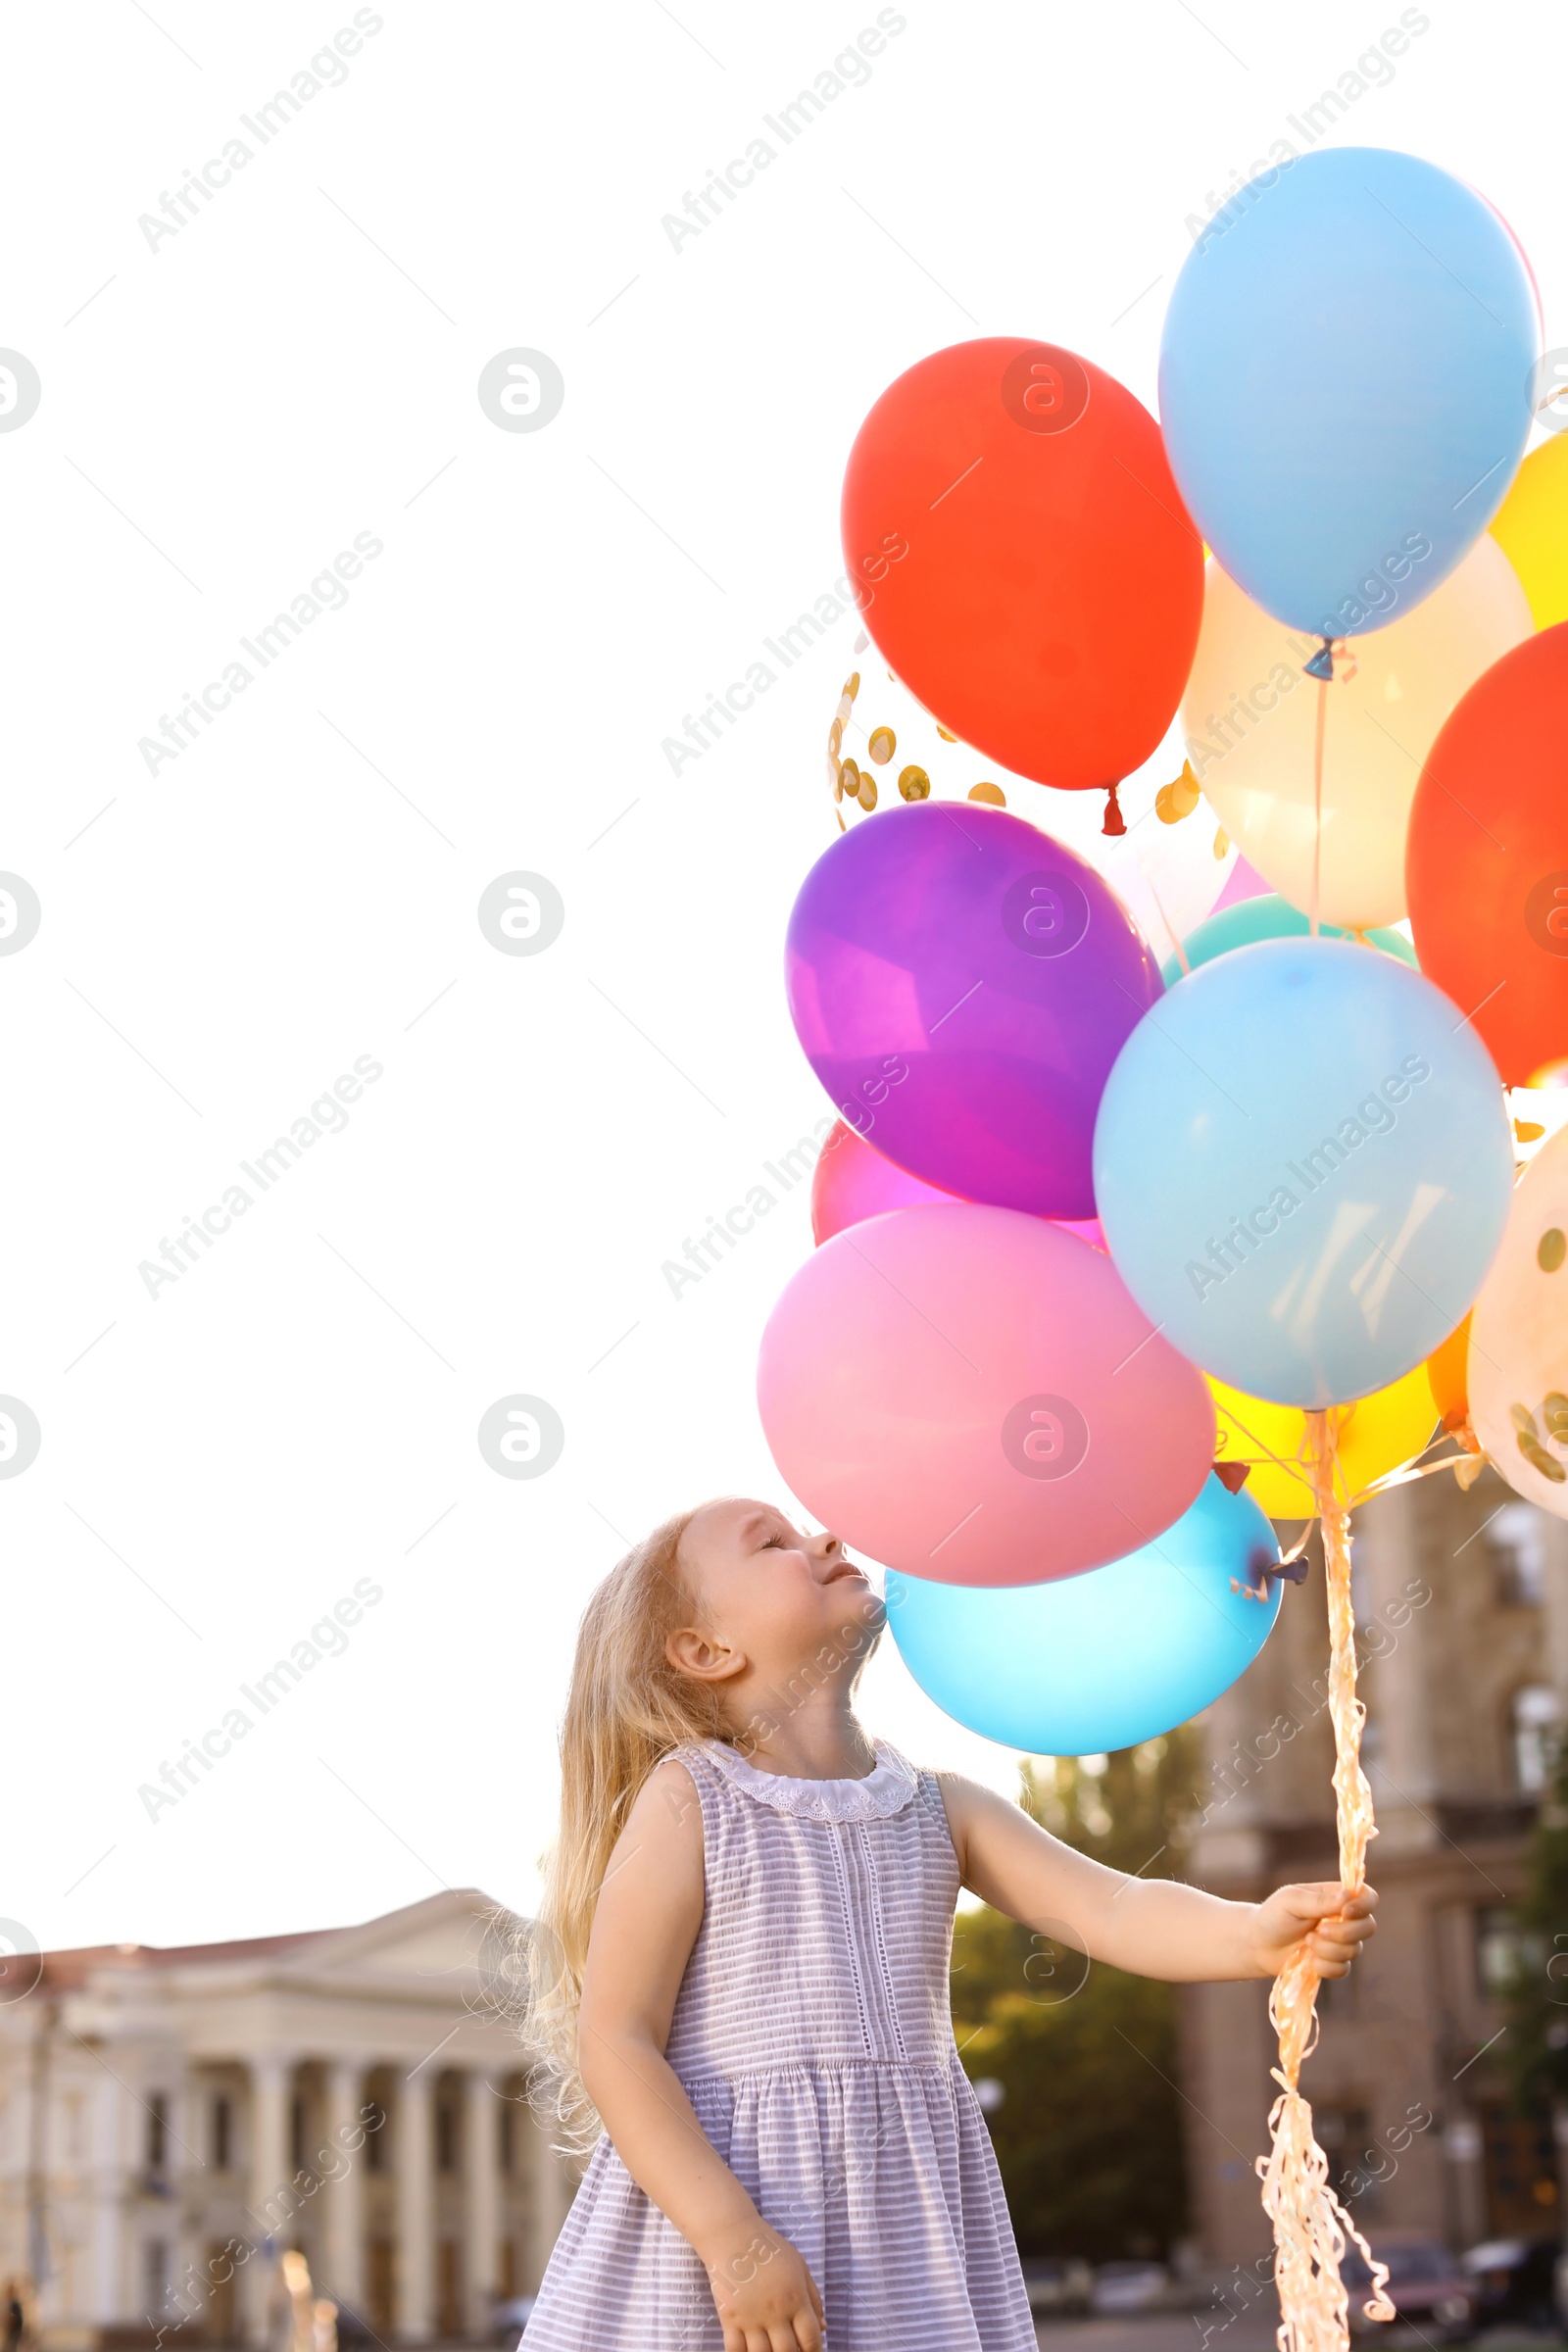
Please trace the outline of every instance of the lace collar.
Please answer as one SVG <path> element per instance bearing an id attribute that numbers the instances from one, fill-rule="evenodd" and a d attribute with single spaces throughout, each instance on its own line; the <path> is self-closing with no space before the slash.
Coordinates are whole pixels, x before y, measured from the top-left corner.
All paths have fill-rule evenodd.
<path id="1" fill-rule="evenodd" d="M 760 1770 L 724 1742 L 705 1740 L 697 1749 L 730 1783 L 750 1796 L 779 1812 L 815 1821 L 848 1822 L 894 1815 L 908 1805 L 918 1782 L 915 1770 L 900 1752 L 883 1740 L 873 1741 L 876 1764 L 870 1775 L 857 1779 L 812 1780 L 788 1777 Z"/>

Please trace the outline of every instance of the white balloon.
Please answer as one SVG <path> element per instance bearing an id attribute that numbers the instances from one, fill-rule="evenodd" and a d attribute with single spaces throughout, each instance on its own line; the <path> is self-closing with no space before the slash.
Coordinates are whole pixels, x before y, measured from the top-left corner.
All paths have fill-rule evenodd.
<path id="1" fill-rule="evenodd" d="M 1515 1188 L 1504 1238 L 1474 1307 L 1468 1355 L 1468 1389 L 1472 1426 L 1487 1454 L 1516 1493 L 1561 1517 L 1568 1517 L 1568 1131 L 1567 1125 L 1543 1143 Z"/>

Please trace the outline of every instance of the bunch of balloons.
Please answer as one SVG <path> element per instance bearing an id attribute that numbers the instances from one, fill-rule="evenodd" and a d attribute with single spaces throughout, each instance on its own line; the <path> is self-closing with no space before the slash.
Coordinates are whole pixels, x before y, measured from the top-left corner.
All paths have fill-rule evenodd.
<path id="1" fill-rule="evenodd" d="M 785 984 L 799 1040 L 839 1116 L 813 1193 L 815 1251 L 779 1299 L 760 1344 L 759 1406 L 779 1471 L 809 1510 L 889 1570 L 889 1622 L 915 1679 L 959 1722 L 1034 1752 L 1094 1752 L 1154 1736 L 1198 1711 L 1240 1674 L 1273 1626 L 1290 1562 L 1274 1527 L 1349 1500 L 1424 1453 L 1441 1419 L 1524 1494 L 1568 1516 L 1568 1131 L 1544 1146 L 1516 1193 L 1516 1137 L 1503 1088 L 1568 1077 L 1568 438 L 1522 460 L 1535 412 L 1539 318 L 1530 272 L 1506 223 L 1471 189 L 1424 161 L 1379 150 L 1336 150 L 1285 163 L 1243 189 L 1193 249 L 1168 306 L 1158 376 L 1162 423 L 1093 361 L 1048 342 L 987 336 L 918 361 L 874 403 L 849 455 L 841 523 L 874 663 L 935 727 L 1015 780 L 941 800 L 881 725 L 857 749 L 854 680 L 829 740 L 836 791 L 858 808 L 803 884 L 789 927 Z M 1037 821 L 1030 787 L 1100 795 L 1114 835 L 1118 793 L 1179 720 L 1197 793 L 1242 853 L 1218 913 L 1154 944 L 1099 865 Z"/>

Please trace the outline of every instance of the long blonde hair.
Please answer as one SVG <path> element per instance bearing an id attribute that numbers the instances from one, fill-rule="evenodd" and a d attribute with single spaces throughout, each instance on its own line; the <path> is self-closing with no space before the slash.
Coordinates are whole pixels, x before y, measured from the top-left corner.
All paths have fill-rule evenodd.
<path id="1" fill-rule="evenodd" d="M 627 1554 L 596 1589 L 581 1621 L 561 1739 L 562 1805 L 559 1837 L 547 1862 L 539 1918 L 524 1932 L 526 1972 L 519 2026 L 534 2062 L 534 2100 L 564 2131 L 567 2146 L 580 2151 L 590 2147 L 603 2128 L 581 2079 L 578 2052 L 578 2015 L 589 1938 L 600 1888 L 612 1851 L 638 1794 L 661 1759 L 685 1741 L 730 1737 L 718 1690 L 678 1673 L 664 1655 L 669 1635 L 691 1621 L 696 1603 L 681 1563 L 680 1544 L 696 1511 L 673 1515 Z"/>

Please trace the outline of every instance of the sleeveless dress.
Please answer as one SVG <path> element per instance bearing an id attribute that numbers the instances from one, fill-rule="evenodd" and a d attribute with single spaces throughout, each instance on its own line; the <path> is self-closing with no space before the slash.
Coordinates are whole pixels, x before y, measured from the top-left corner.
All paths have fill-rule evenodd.
<path id="1" fill-rule="evenodd" d="M 765 1774 L 718 1741 L 678 1748 L 701 1798 L 705 1850 L 705 1915 L 677 1998 L 666 2053 L 709 2138 L 771 2225 L 800 2251 L 823 2297 L 827 2352 L 1036 2352 L 1037 2342 L 988 2129 L 955 2048 L 948 1975 L 958 1871 L 938 1782 L 878 1741 L 875 1770 L 862 1780 L 806 1781 Z M 524 2352 L 721 2352 L 722 2336 L 707 2276 L 694 2250 L 633 2181 L 606 2134 L 596 2148 L 550 2260 L 523 2341 Z"/>

